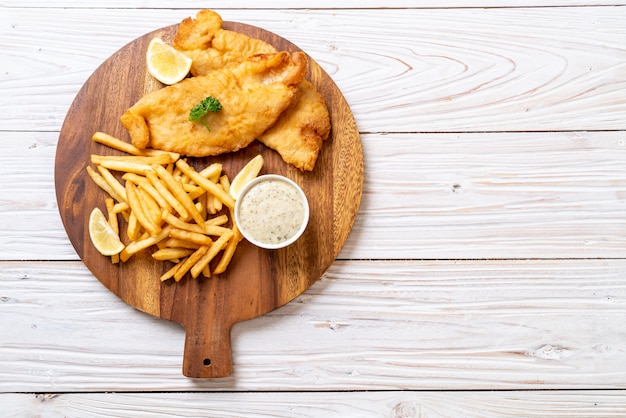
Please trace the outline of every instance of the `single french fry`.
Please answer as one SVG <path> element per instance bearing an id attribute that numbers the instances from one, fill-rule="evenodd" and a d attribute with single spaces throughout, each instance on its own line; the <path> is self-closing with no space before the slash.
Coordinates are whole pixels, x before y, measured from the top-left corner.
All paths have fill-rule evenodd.
<path id="1" fill-rule="evenodd" d="M 109 224 L 115 233 L 119 235 L 119 225 L 117 215 L 114 210 L 115 204 L 114 199 L 110 198 L 105 198 L 105 205 L 107 212 L 108 217 L 107 219 Z"/>
<path id="2" fill-rule="evenodd" d="M 183 185 L 192 185 L 192 182 L 190 178 L 188 177 L 183 173 L 180 176 L 180 180 Z"/>
<path id="3" fill-rule="evenodd" d="M 101 132 L 96 132 L 92 137 L 92 141 L 105 145 L 109 147 L 126 153 L 131 155 L 142 156 L 154 156 L 164 154 L 169 154 L 174 161 L 179 158 L 179 154 L 171 152 L 152 149 L 140 149 L 131 144 L 105 133 Z"/>
<path id="4" fill-rule="evenodd" d="M 151 254 L 151 255 L 155 260 L 159 260 L 163 261 L 168 260 L 181 259 L 187 257 L 195 251 L 193 249 L 181 248 L 164 248 L 158 250 Z"/>
<path id="5" fill-rule="evenodd" d="M 120 196 L 102 176 L 91 167 L 87 165 L 86 169 L 89 175 L 94 182 L 95 183 L 110 196 L 114 198 L 117 202 L 125 202 L 125 197 Z"/>
<path id="6" fill-rule="evenodd" d="M 215 209 L 215 213 L 216 213 L 222 210 L 223 204 L 220 200 L 213 196 L 213 206 Z"/>
<path id="7" fill-rule="evenodd" d="M 147 165 L 158 164 L 163 165 L 175 162 L 176 160 L 172 158 L 172 156 L 168 154 L 161 154 L 154 156 L 109 156 L 93 154 L 91 156 L 91 162 L 96 165 L 111 161 L 111 162 L 132 163 L 143 164 Z"/>
<path id="8" fill-rule="evenodd" d="M 211 181 L 203 177 L 184 161 L 179 160 L 175 163 L 181 170 L 197 184 L 208 192 L 214 195 L 230 208 L 234 208 L 234 199 L 221 188 Z"/>
<path id="9" fill-rule="evenodd" d="M 126 262 L 131 256 L 151 246 L 156 244 L 165 239 L 169 236 L 170 230 L 171 227 L 167 226 L 154 236 L 149 236 L 145 238 L 134 241 L 127 245 L 125 249 L 120 253 L 120 257 L 122 261 Z"/>
<path id="10" fill-rule="evenodd" d="M 192 201 L 197 199 L 201 196 L 207 194 L 206 190 L 205 190 L 201 187 L 189 184 L 183 184 L 183 186 L 189 197 Z"/>
<path id="11" fill-rule="evenodd" d="M 220 226 L 209 225 L 205 225 L 203 229 L 203 233 L 206 235 L 215 236 L 221 236 L 223 235 L 232 233 L 232 229 Z"/>
<path id="12" fill-rule="evenodd" d="M 200 234 L 204 234 L 204 229 L 199 225 L 186 222 L 178 218 L 167 211 L 163 211 L 161 215 L 162 219 L 173 227 L 179 229 Z"/>
<path id="13" fill-rule="evenodd" d="M 122 213 L 129 210 L 131 208 L 130 207 L 127 202 L 121 202 L 115 204 L 113 209 L 116 214 Z"/>
<path id="14" fill-rule="evenodd" d="M 195 243 L 201 245 L 208 246 L 212 245 L 213 241 L 207 236 L 201 233 L 187 231 L 180 229 L 169 226 L 171 227 L 169 235 L 170 237 Z"/>
<path id="15" fill-rule="evenodd" d="M 141 232 L 141 226 L 137 220 L 135 213 L 131 211 L 129 216 L 127 228 L 127 236 L 130 241 L 134 241 L 138 239 Z"/>
<path id="16" fill-rule="evenodd" d="M 133 162 L 129 162 L 113 160 L 103 160 L 98 164 L 110 170 L 124 172 L 129 172 L 144 175 L 149 172 L 153 170 L 151 165 L 141 163 Z"/>
<path id="17" fill-rule="evenodd" d="M 167 280 L 173 277 L 176 272 L 181 266 L 183 264 L 184 260 L 182 260 L 176 264 L 160 277 L 160 279 L 162 282 Z"/>
<path id="18" fill-rule="evenodd" d="M 114 207 L 115 203 L 114 199 L 109 197 L 105 199 L 105 204 L 107 212 L 107 219 L 109 224 L 115 233 L 119 236 L 119 225 L 117 215 L 114 211 Z M 119 254 L 111 255 L 111 260 L 113 264 L 119 263 L 120 259 Z"/>
<path id="19" fill-rule="evenodd" d="M 158 192 L 168 203 L 183 219 L 189 219 L 189 214 L 185 208 L 176 198 L 159 178 L 154 171 L 149 173 L 147 173 L 147 177 L 150 182 L 155 188 Z"/>
<path id="20" fill-rule="evenodd" d="M 227 176 L 226 175 L 222 175 L 219 180 L 219 182 L 223 189 L 225 193 L 229 195 L 230 197 L 230 182 Z"/>
<path id="21" fill-rule="evenodd" d="M 217 211 L 215 203 L 215 202 L 220 200 L 216 199 L 212 194 L 206 193 L 203 197 L 204 204 L 205 210 L 207 214 L 213 215 L 218 212 Z"/>
<path id="22" fill-rule="evenodd" d="M 125 152 L 134 155 L 138 155 L 139 149 L 130 144 L 108 134 L 101 132 L 97 132 L 93 134 L 92 139 L 93 141 L 107 146 L 111 148 Z"/>
<path id="23" fill-rule="evenodd" d="M 189 183 L 185 183 L 181 181 L 181 186 L 182 184 L 183 190 L 187 193 L 189 193 L 196 190 L 199 187 Z"/>
<path id="24" fill-rule="evenodd" d="M 234 254 L 239 241 L 238 237 L 242 236 L 238 231 L 229 242 L 223 253 L 221 258 L 218 264 L 215 268 L 213 272 L 215 274 L 220 274 L 225 272 Z"/>
<path id="25" fill-rule="evenodd" d="M 190 232 L 198 234 L 220 236 L 231 233 L 231 229 L 215 225 L 206 225 L 202 226 L 185 222 L 166 211 L 163 211 L 161 216 L 164 221 L 176 229 Z M 207 241 L 193 241 L 204 245 Z"/>
<path id="26" fill-rule="evenodd" d="M 208 265 L 203 269 L 202 274 L 203 276 L 207 278 L 211 278 L 211 273 L 210 266 Z"/>
<path id="27" fill-rule="evenodd" d="M 209 249 L 197 262 L 191 269 L 191 274 L 193 278 L 197 278 L 200 274 L 215 256 L 226 247 L 229 241 L 233 236 L 233 233 L 229 231 L 221 236 L 211 245 Z"/>
<path id="28" fill-rule="evenodd" d="M 180 281 L 185 274 L 204 256 L 209 249 L 209 246 L 204 245 L 199 248 L 187 258 L 177 270 L 174 275 L 175 281 Z"/>
<path id="29" fill-rule="evenodd" d="M 234 217 L 232 217 L 233 224 L 232 229 L 233 235 L 231 239 L 226 247 L 218 264 L 215 268 L 213 272 L 215 274 L 220 274 L 225 272 L 233 256 L 237 246 L 240 241 L 243 237 L 237 226 L 237 225 L 234 221 Z"/>
<path id="30" fill-rule="evenodd" d="M 164 167 L 157 165 L 152 165 L 157 174 L 165 183 L 167 187 L 187 211 L 196 222 L 197 224 L 202 225 L 204 224 L 204 220 L 195 206 L 193 201 L 185 191 L 180 181 L 175 179 Z"/>
<path id="31" fill-rule="evenodd" d="M 172 172 L 171 171 L 172 177 L 173 177 L 178 180 L 180 180 L 181 179 L 183 174 L 182 173 L 178 168 L 174 165 Z"/>
<path id="32" fill-rule="evenodd" d="M 143 182 L 148 180 L 145 176 L 134 173 L 124 173 L 121 180 L 133 182 L 133 183 L 138 186 Z"/>
<path id="33" fill-rule="evenodd" d="M 101 175 L 104 179 L 119 196 L 126 202 L 126 194 L 124 186 L 122 185 L 108 169 L 100 165 L 97 165 L 97 168 Z"/>
<path id="34" fill-rule="evenodd" d="M 131 212 L 129 208 L 128 210 L 127 210 L 120 212 L 123 217 L 128 224 L 129 221 Z"/>
<path id="35" fill-rule="evenodd" d="M 201 170 L 199 173 L 202 177 L 206 178 L 211 181 L 215 183 L 217 183 L 219 180 L 220 175 L 222 171 L 222 164 L 218 163 L 214 163 Z"/>
<path id="36" fill-rule="evenodd" d="M 195 243 L 188 241 L 175 238 L 167 238 L 161 242 L 161 248 L 181 248 L 192 249 L 194 250 L 200 247 L 200 244 Z"/>
<path id="37" fill-rule="evenodd" d="M 201 215 L 205 221 L 210 214 L 207 212 L 206 197 L 210 195 L 206 192 L 200 196 L 196 199 L 196 206 Z"/>
<path id="38" fill-rule="evenodd" d="M 226 224 L 228 221 L 228 216 L 224 214 L 208 219 L 205 222 L 205 226 L 218 226 Z"/>

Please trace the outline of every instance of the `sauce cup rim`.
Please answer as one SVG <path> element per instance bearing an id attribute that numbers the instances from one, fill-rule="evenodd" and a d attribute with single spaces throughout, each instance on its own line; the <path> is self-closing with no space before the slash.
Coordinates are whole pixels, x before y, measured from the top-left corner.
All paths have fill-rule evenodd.
<path id="1" fill-rule="evenodd" d="M 266 249 L 278 249 L 286 247 L 294 243 L 304 232 L 308 224 L 310 211 L 307 197 L 301 187 L 294 181 L 287 177 L 276 174 L 264 174 L 253 179 L 244 186 L 235 202 L 234 216 L 239 230 L 246 240 L 258 247 Z M 250 233 L 243 228 L 240 219 L 240 207 L 244 197 L 251 189 L 260 183 L 272 180 L 276 180 L 286 182 L 296 189 L 303 202 L 304 208 L 304 215 L 302 223 L 296 233 L 289 239 L 279 243 L 273 244 L 260 241 L 251 236 Z"/>

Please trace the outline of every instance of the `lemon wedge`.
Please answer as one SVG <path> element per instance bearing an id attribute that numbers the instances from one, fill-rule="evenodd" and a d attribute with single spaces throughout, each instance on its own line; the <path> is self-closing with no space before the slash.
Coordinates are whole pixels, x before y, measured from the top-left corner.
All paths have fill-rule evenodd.
<path id="1" fill-rule="evenodd" d="M 230 193 L 232 197 L 236 200 L 244 187 L 247 183 L 257 177 L 264 163 L 263 157 L 259 154 L 248 162 L 237 174 L 234 178 L 230 186 Z"/>
<path id="2" fill-rule="evenodd" d="M 119 254 L 125 247 L 118 236 L 108 222 L 101 210 L 97 207 L 92 210 L 89 219 L 89 232 L 91 240 L 96 249 L 103 255 L 108 256 Z"/>
<path id="3" fill-rule="evenodd" d="M 150 42 L 146 54 L 147 69 L 151 75 L 164 84 L 171 85 L 183 80 L 189 72 L 192 64 L 192 59 L 163 41 L 162 39 L 155 37 Z"/>

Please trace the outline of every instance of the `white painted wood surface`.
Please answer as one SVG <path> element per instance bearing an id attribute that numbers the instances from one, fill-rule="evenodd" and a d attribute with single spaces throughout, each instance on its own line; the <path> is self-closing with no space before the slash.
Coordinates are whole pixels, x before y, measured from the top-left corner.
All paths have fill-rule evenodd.
<path id="1" fill-rule="evenodd" d="M 366 170 L 364 192 L 360 212 L 353 230 L 341 254 L 341 259 L 554 258 L 623 257 L 626 240 L 626 171 L 626 134 L 619 132 L 600 132 L 425 134 L 362 134 Z M 63 229 L 56 205 L 53 180 L 56 132 L 0 132 L 0 155 L 12 155 L 3 167 L 12 175 L 0 176 L 0 188 L 5 195 L 0 201 L 0 226 L 6 239 L 0 242 L 0 260 L 77 260 L 76 255 Z"/>
<path id="2" fill-rule="evenodd" d="M 361 132 L 437 132 L 626 130 L 626 106 L 623 100 L 623 80 L 626 73 L 626 7 L 571 7 L 565 8 L 443 9 L 371 10 L 220 10 L 224 18 L 261 26 L 291 40 L 309 53 L 333 78 L 348 99 Z M 2 36 L 6 41 L 3 77 L 6 88 L 0 107 L 0 130 L 59 130 L 69 106 L 80 86 L 103 60 L 137 36 L 195 14 L 195 10 L 138 9 L 134 10 L 102 9 L 20 9 L 6 8 L 0 17 Z M 47 33 L 43 43 L 34 33 Z"/>
<path id="3" fill-rule="evenodd" d="M 268 393 L 171 393 L 147 394 L 127 393 L 101 394 L 0 394 L 0 402 L 11 416 L 27 416 L 31 414 L 43 417 L 58 418 L 78 416 L 84 418 L 112 416 L 143 417 L 149 415 L 175 417 L 196 417 L 200 416 L 221 417 L 243 416 L 264 417 L 315 417 L 340 418 L 351 417 L 372 418 L 385 417 L 396 418 L 417 417 L 426 418 L 479 416 L 485 418 L 520 417 L 533 418 L 554 418 L 578 416 L 593 417 L 613 417 L 622 415 L 626 404 L 626 394 L 622 391 L 593 391 L 583 398 L 575 391 L 549 392 L 459 392 L 452 396 L 439 392 L 394 391 L 390 392 L 331 393 L 325 392 L 310 393 L 292 392 Z"/>
<path id="4" fill-rule="evenodd" d="M 64 232 L 56 207 L 53 172 L 58 134 L 66 112 L 81 85 L 103 60 L 136 37 L 194 14 L 205 2 L 36 1 L 0 3 L 0 178 L 0 364 L 0 417 L 217 416 L 561 417 L 626 416 L 626 160 L 626 3 L 584 0 L 387 1 L 216 1 L 211 4 L 224 18 L 262 26 L 300 45 L 329 72 L 350 103 L 362 135 L 366 171 L 363 200 L 356 225 L 338 260 L 312 288 L 291 303 L 263 317 L 236 325 L 233 332 L 234 375 L 222 380 L 189 380 L 180 374 L 184 336 L 179 325 L 155 319 L 129 307 L 105 289 L 79 261 Z"/>
<path id="5" fill-rule="evenodd" d="M 105 290 L 80 262 L 2 262 L 0 276 L 0 307 L 2 311 L 0 361 L 0 392 L 67 392 L 168 390 L 295 391 L 434 389 L 593 389 L 623 388 L 626 329 L 626 261 L 604 260 L 545 261 L 504 260 L 500 261 L 337 261 L 313 287 L 289 304 L 265 316 L 235 325 L 232 335 L 234 374 L 229 378 L 213 380 L 191 380 L 180 375 L 184 334 L 180 326 L 139 313 Z"/>
<path id="6" fill-rule="evenodd" d="M 300 0 L 296 2 L 289 0 L 268 0 L 258 3 L 252 3 L 248 0 L 213 0 L 210 7 L 216 9 L 225 8 L 248 9 L 314 9 L 318 8 L 333 9 L 357 8 L 362 9 L 397 8 L 480 8 L 491 7 L 498 8 L 523 7 L 586 6 L 597 5 L 601 6 L 624 5 L 624 1 L 608 0 L 484 0 L 477 1 L 465 0 L 391 0 L 386 2 L 381 6 L 380 0 Z M 40 8 L 45 7 L 94 8 L 108 8 L 125 9 L 148 8 L 171 9 L 173 5 L 169 0 L 151 0 L 148 5 L 145 1 L 137 0 L 95 0 L 87 2 L 79 0 L 55 0 L 52 4 L 43 0 L 30 0 L 26 3 L 19 0 L 6 0 L 1 4 L 6 8 Z M 199 9 L 208 7 L 205 1 L 199 0 L 184 0 L 176 3 L 177 8 Z"/>

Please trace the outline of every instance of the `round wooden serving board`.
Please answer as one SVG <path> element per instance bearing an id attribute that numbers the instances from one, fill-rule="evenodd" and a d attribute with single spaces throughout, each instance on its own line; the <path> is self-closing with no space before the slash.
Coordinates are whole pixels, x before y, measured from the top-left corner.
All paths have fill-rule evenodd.
<path id="1" fill-rule="evenodd" d="M 149 42 L 155 35 L 171 43 L 178 25 L 172 25 L 142 36 L 115 53 L 98 68 L 82 87 L 69 110 L 60 133 L 55 164 L 55 183 L 58 205 L 65 229 L 76 251 L 91 272 L 112 292 L 129 304 L 151 315 L 180 323 L 186 331 L 183 365 L 183 374 L 190 377 L 224 377 L 231 374 L 232 366 L 230 332 L 233 324 L 265 314 L 289 302 L 310 287 L 334 261 L 346 241 L 355 220 L 361 199 L 363 179 L 363 159 L 360 138 L 353 116 L 342 94 L 328 75 L 311 58 L 308 78 L 318 89 L 325 99 L 331 115 L 332 130 L 330 138 L 325 143 L 313 172 L 302 172 L 285 163 L 276 152 L 257 142 L 237 152 L 214 157 L 193 159 L 192 163 L 198 170 L 213 162 L 220 162 L 230 179 L 252 158 L 259 153 L 264 156 L 265 163 L 261 174 L 274 173 L 285 175 L 300 184 L 308 197 L 311 209 L 309 225 L 303 236 L 293 245 L 281 250 L 262 250 L 243 240 L 239 245 L 226 273 L 210 278 L 193 279 L 188 275 L 179 282 L 159 280 L 160 275 L 170 267 L 171 263 L 154 261 L 149 254 L 134 256 L 126 263 L 112 264 L 110 258 L 100 255 L 91 244 L 88 231 L 88 215 L 95 206 L 104 210 L 105 193 L 91 181 L 86 171 L 91 154 L 122 154 L 90 140 L 95 131 L 101 131 L 128 141 L 129 137 L 119 120 L 124 111 L 148 92 L 163 87 L 146 72 L 145 53 Z M 224 22 L 224 28 L 244 33 L 272 44 L 279 50 L 295 51 L 300 50 L 287 40 L 260 28 L 238 23 Z"/>

